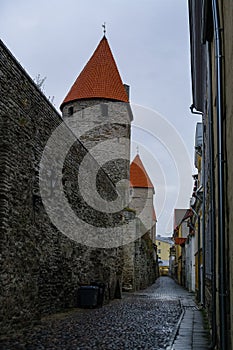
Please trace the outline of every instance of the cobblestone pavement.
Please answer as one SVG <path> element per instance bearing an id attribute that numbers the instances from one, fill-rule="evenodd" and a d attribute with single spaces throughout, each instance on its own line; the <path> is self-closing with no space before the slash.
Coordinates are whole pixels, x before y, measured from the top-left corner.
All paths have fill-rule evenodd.
<path id="1" fill-rule="evenodd" d="M 182 341 L 187 341 L 186 337 L 179 336 L 178 327 L 179 323 L 182 331 L 182 323 L 181 321 L 184 317 L 184 309 L 192 306 L 195 310 L 195 304 L 192 295 L 176 284 L 173 280 L 168 277 L 160 277 L 155 284 L 148 288 L 139 292 L 133 293 L 124 293 L 122 300 L 115 300 L 109 304 L 97 309 L 75 309 L 68 312 L 54 315 L 43 319 L 40 325 L 31 329 L 26 329 L 21 332 L 10 339 L 0 340 L 0 350 L 62 350 L 66 349 L 71 350 L 119 350 L 153 350 L 172 349 L 173 339 L 177 345 L 173 349 L 183 349 L 188 350 L 188 347 L 182 347 Z M 189 330 L 194 331 L 190 325 Z M 178 335 L 175 340 L 176 333 Z"/>

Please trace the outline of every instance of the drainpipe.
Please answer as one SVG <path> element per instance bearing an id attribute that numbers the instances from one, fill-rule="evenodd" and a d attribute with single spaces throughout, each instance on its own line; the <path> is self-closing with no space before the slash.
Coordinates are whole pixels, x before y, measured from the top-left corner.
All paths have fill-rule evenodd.
<path id="1" fill-rule="evenodd" d="M 201 272 L 200 259 L 200 218 L 199 214 L 195 211 L 193 207 L 191 205 L 191 209 L 196 217 L 197 217 L 197 225 L 198 243 L 198 290 L 197 301 L 200 302 L 201 300 L 201 275 L 200 270 Z"/>
<path id="2" fill-rule="evenodd" d="M 219 218 L 218 225 L 218 246 L 219 276 L 219 296 L 220 318 L 219 322 L 220 324 L 220 349 L 227 349 L 226 338 L 226 288 L 225 255 L 225 238 L 224 215 L 224 200 L 223 202 L 224 194 L 224 179 L 223 138 L 222 118 L 223 114 L 222 107 L 222 63 L 221 40 L 221 33 L 219 17 L 219 10 L 217 0 L 212 0 L 212 7 L 214 27 L 215 45 L 216 66 L 216 70 L 217 98 L 217 148 L 218 155 L 217 159 L 218 173 L 218 214 Z"/>
<path id="3" fill-rule="evenodd" d="M 206 178 L 205 169 L 205 159 L 204 161 L 205 153 L 205 148 L 206 150 L 204 139 L 204 122 L 203 124 L 203 136 L 202 155 L 202 183 L 203 189 L 202 208 L 202 264 L 203 268 L 202 269 L 202 282 L 203 282 L 201 287 L 202 289 L 202 304 L 205 308 L 205 283 L 206 285 L 205 278 L 205 273 L 206 269 L 205 264 L 206 258 L 205 260 L 206 250 L 206 246 L 205 227 L 205 196 L 206 186 L 205 182 Z"/>
<path id="4" fill-rule="evenodd" d="M 200 232 L 200 216 L 198 215 L 198 245 L 198 302 L 201 302 L 201 293 L 202 295 L 201 290 L 201 265 L 200 248 L 200 235 L 201 237 Z"/>
<path id="5" fill-rule="evenodd" d="M 210 189 L 210 206 L 209 211 L 210 223 L 211 245 L 211 271 L 212 303 L 211 322 L 212 334 L 212 340 L 211 347 L 214 348 L 216 344 L 216 250 L 215 219 L 215 197 L 214 193 L 215 188 L 214 179 L 214 168 L 213 145 L 213 125 L 212 102 L 212 78 L 211 74 L 212 70 L 211 59 L 211 46 L 209 42 L 207 44 L 208 54 L 208 58 L 207 62 L 208 66 L 208 123 L 208 132 L 209 136 L 208 143 L 209 157 L 210 165 L 209 169 Z"/>

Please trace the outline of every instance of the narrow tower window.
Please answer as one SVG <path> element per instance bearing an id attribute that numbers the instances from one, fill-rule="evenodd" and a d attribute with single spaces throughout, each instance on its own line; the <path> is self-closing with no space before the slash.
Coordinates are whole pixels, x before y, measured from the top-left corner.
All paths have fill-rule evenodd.
<path id="1" fill-rule="evenodd" d="M 68 108 L 68 116 L 72 116 L 73 114 L 73 106 L 72 106 Z"/>

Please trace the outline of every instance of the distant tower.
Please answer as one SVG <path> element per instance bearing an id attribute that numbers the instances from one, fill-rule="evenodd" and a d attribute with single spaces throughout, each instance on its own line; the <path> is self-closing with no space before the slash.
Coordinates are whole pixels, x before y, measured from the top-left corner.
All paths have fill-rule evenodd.
<path id="1" fill-rule="evenodd" d="M 96 49 L 84 68 L 79 75 L 64 100 L 60 107 L 64 120 L 73 116 L 78 116 L 78 126 L 85 131 L 80 138 L 88 150 L 104 141 L 114 140 L 113 147 L 108 147 L 104 150 L 105 144 L 103 144 L 103 152 L 112 152 L 114 158 L 110 161 L 107 161 L 103 167 L 114 183 L 124 179 L 129 179 L 129 166 L 130 152 L 130 127 L 132 119 L 132 114 L 129 102 L 129 87 L 123 84 L 116 64 L 107 40 L 105 34 Z M 121 149 L 124 149 L 123 153 L 116 154 L 117 146 L 117 142 L 121 145 Z"/>
<path id="2" fill-rule="evenodd" d="M 147 173 L 138 153 L 132 162 L 130 166 L 130 185 L 131 199 L 132 199 L 131 203 L 131 207 L 136 210 L 137 217 L 141 215 L 141 219 L 145 226 L 150 231 L 151 239 L 155 244 L 156 234 L 156 221 L 157 221 L 153 202 L 155 193 L 154 186 L 148 174 Z"/>

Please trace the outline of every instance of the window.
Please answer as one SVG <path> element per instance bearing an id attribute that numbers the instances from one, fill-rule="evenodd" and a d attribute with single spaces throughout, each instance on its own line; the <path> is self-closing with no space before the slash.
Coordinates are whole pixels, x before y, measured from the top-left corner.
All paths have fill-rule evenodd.
<path id="1" fill-rule="evenodd" d="M 160 243 L 162 242 L 158 242 L 158 245 L 162 244 Z"/>
<path id="2" fill-rule="evenodd" d="M 158 249 L 158 254 L 162 253 L 161 252 L 161 249 Z"/>
<path id="3" fill-rule="evenodd" d="M 72 116 L 74 111 L 73 110 L 73 106 L 72 106 L 68 108 L 68 116 Z"/>

